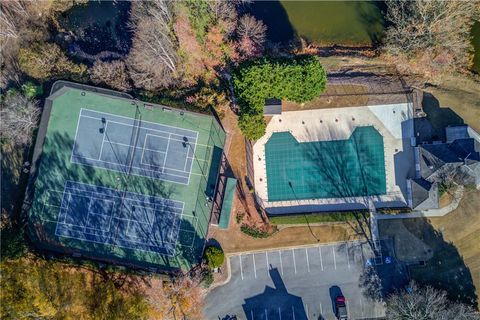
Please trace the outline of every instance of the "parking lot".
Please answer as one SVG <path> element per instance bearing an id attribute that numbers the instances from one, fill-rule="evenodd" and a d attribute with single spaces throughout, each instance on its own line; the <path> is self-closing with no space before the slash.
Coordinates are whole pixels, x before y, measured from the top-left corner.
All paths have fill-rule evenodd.
<path id="1" fill-rule="evenodd" d="M 334 298 L 339 294 L 345 295 L 349 319 L 365 319 L 380 318 L 384 316 L 384 309 L 382 305 L 364 297 L 359 286 L 359 278 L 368 263 L 376 263 L 380 266 L 387 261 L 386 267 L 392 267 L 394 263 L 389 256 L 375 256 L 367 242 L 353 242 L 326 244 L 236 255 L 230 257 L 231 278 L 228 283 L 211 291 L 206 299 L 205 315 L 206 319 L 225 319 L 234 315 L 239 319 L 335 319 L 334 310 Z"/>

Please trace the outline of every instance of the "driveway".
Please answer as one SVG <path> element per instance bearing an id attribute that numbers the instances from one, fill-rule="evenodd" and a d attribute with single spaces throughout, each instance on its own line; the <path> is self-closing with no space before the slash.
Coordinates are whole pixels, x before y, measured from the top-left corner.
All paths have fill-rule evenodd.
<path id="1" fill-rule="evenodd" d="M 211 291 L 206 298 L 205 319 L 228 319 L 228 316 L 236 315 L 238 319 L 297 319 L 335 319 L 333 300 L 339 294 L 343 294 L 347 301 L 349 319 L 382 318 L 385 314 L 383 305 L 364 297 L 359 286 L 359 278 L 369 261 L 377 261 L 377 268 L 390 268 L 396 263 L 385 256 L 374 257 L 372 251 L 366 242 L 354 241 L 350 242 L 326 244 L 236 255 L 229 258 L 231 269 L 231 278 L 228 283 Z"/>

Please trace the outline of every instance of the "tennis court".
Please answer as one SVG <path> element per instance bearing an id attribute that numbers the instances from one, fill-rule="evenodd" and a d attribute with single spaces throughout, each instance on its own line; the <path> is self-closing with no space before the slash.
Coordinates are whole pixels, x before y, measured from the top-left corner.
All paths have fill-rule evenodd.
<path id="1" fill-rule="evenodd" d="M 353 197 L 386 194 L 386 186 L 383 138 L 373 126 L 356 127 L 349 140 L 341 140 L 305 142 L 300 143 L 288 132 L 274 132 L 265 145 L 265 156 L 267 177 L 268 201 L 300 200 L 307 199 Z"/>
<path id="2" fill-rule="evenodd" d="M 78 88 L 66 85 L 55 90 L 47 100 L 41 122 L 33 159 L 38 167 L 34 171 L 35 178 L 29 215 L 29 232 L 33 242 L 45 249 L 148 268 L 179 269 L 187 270 L 200 261 L 208 228 L 226 134 L 212 115 L 194 113 L 165 106 L 146 103 L 85 86 Z"/>
<path id="3" fill-rule="evenodd" d="M 67 181 L 63 193 L 55 235 L 96 243 L 116 245 L 121 247 L 170 255 L 174 255 L 176 242 L 179 234 L 181 217 L 184 206 L 183 202 L 170 200 L 157 197 L 152 197 L 130 192 L 124 192 L 108 188 Z"/>
<path id="4" fill-rule="evenodd" d="M 122 172 L 180 183 L 188 184 L 194 157 L 198 132 L 150 122 L 140 119 L 134 119 L 82 108 L 80 114 L 71 158 L 72 162 Z"/>

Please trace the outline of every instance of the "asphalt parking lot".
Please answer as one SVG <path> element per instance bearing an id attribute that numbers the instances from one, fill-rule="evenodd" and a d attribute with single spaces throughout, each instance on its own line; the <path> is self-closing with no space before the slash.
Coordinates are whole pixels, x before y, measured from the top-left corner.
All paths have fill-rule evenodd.
<path id="1" fill-rule="evenodd" d="M 383 305 L 364 297 L 359 286 L 359 278 L 368 263 L 375 258 L 369 245 L 365 242 L 353 242 L 326 244 L 238 255 L 230 257 L 231 278 L 228 283 L 211 291 L 207 296 L 204 312 L 206 319 L 225 319 L 234 315 L 239 319 L 296 319 L 335 319 L 333 301 L 340 292 L 347 300 L 349 319 L 370 319 L 381 318 L 385 315 Z M 380 266 L 387 260 L 388 267 L 394 266 L 395 262 L 389 261 L 389 257 L 379 255 L 375 259 Z"/>

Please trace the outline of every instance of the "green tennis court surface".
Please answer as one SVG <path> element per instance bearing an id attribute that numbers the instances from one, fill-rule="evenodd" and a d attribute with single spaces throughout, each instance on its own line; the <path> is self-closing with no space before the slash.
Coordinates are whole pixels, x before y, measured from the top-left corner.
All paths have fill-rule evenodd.
<path id="1" fill-rule="evenodd" d="M 386 194 L 386 181 L 383 138 L 373 126 L 357 127 L 348 140 L 306 142 L 300 143 L 288 132 L 281 132 L 273 133 L 265 146 L 268 197 L 268 201 L 282 201 L 326 198 L 338 198 Z"/>
<path id="2" fill-rule="evenodd" d="M 164 107 L 65 86 L 57 91 L 47 100 L 45 112 L 50 117 L 43 117 L 39 134 L 41 143 L 42 131 L 45 139 L 36 149 L 41 148 L 42 156 L 38 159 L 32 204 L 29 213 L 29 229 L 33 240 L 43 248 L 144 267 L 160 267 L 166 269 L 188 269 L 201 258 L 211 212 L 211 199 L 214 195 L 220 162 L 219 155 L 223 149 L 225 134 L 214 117 Z"/>

